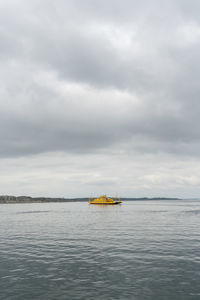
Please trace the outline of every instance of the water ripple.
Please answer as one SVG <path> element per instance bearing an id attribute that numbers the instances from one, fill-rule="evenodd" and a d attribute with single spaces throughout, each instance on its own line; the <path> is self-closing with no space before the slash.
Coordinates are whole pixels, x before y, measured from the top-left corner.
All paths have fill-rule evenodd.
<path id="1" fill-rule="evenodd" d="M 200 222 L 199 218 L 200 204 L 184 201 L 175 203 L 164 201 L 140 202 L 135 201 L 119 206 L 102 208 L 89 206 L 85 203 L 69 203 L 17 205 L 3 206 L 1 211 L 0 228 L 0 281 L 1 285 L 0 298 L 4 300 L 65 299 L 99 299 L 166 300 L 170 299 L 179 300 L 199 300 L 200 260 L 199 253 L 200 243 L 199 228 Z"/>

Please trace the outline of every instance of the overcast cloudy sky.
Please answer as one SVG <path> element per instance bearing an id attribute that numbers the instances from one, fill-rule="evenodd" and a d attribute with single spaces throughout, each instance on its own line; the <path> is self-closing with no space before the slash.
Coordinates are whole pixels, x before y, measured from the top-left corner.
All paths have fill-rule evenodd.
<path id="1" fill-rule="evenodd" d="M 0 0 L 0 194 L 72 197 L 96 195 L 103 193 L 130 197 L 145 196 L 198 197 L 200 192 L 200 2 L 195 0 L 148 0 L 55 0 Z"/>

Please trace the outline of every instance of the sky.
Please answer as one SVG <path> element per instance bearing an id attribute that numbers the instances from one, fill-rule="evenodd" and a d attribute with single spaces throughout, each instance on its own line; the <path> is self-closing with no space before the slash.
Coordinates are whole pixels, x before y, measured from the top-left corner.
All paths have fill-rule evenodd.
<path id="1" fill-rule="evenodd" d="M 59 0 L 55 1 L 45 0 L 0 0 L 0 194 L 58 197 L 86 197 L 104 194 L 125 197 L 199 197 L 200 193 L 200 39 L 200 2 L 195 0 L 151 0 L 108 0 Z"/>

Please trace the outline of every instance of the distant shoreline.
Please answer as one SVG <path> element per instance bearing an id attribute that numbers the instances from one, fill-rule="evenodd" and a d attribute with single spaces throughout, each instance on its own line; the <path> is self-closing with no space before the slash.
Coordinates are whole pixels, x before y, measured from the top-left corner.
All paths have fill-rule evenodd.
<path id="1" fill-rule="evenodd" d="M 87 202 L 89 198 L 60 198 L 40 197 L 20 196 L 13 196 L 5 195 L 1 195 L 0 198 L 0 204 L 20 203 L 57 203 L 80 202 Z M 155 197 L 149 198 L 148 197 L 134 198 L 127 198 L 121 197 L 123 198 L 119 198 L 123 201 L 136 201 L 155 200 L 183 200 L 179 198 Z"/>

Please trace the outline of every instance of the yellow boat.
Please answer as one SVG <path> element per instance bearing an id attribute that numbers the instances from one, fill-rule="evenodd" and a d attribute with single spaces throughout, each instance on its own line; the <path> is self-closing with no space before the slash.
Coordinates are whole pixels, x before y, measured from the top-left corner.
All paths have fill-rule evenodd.
<path id="1" fill-rule="evenodd" d="M 90 198 L 88 201 L 89 204 L 97 204 L 112 205 L 119 204 L 123 202 L 119 199 L 117 200 L 111 199 L 113 198 L 109 198 L 105 195 L 103 195 L 98 198 L 93 198 L 95 199 Z"/>

